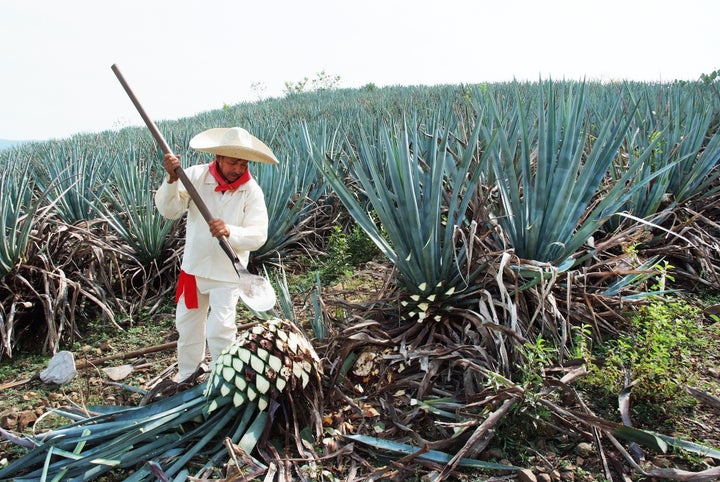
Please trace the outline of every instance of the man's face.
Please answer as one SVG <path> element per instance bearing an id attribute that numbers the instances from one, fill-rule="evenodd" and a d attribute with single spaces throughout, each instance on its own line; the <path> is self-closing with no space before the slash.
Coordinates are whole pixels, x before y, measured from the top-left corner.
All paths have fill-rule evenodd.
<path id="1" fill-rule="evenodd" d="M 233 183 L 243 175 L 244 175 L 248 167 L 248 161 L 241 159 L 218 155 L 217 158 L 218 169 L 220 173 L 229 183 Z"/>

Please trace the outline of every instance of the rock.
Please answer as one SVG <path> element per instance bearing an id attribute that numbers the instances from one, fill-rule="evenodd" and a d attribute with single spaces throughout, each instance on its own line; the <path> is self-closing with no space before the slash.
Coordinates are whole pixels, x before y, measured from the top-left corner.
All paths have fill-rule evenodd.
<path id="1" fill-rule="evenodd" d="M 562 472 L 560 476 L 560 480 L 563 482 L 574 482 L 575 480 L 575 475 L 573 472 L 565 471 L 563 472 Z"/>
<path id="2" fill-rule="evenodd" d="M 502 449 L 498 448 L 490 448 L 484 451 L 479 455 L 479 459 L 488 461 L 491 460 L 500 460 L 503 456 Z"/>
<path id="3" fill-rule="evenodd" d="M 551 482 L 552 480 L 550 475 L 546 473 L 540 473 L 542 474 L 538 474 L 537 478 L 538 482 Z"/>
<path id="4" fill-rule="evenodd" d="M 114 351 L 114 348 L 113 347 L 107 339 L 100 344 L 99 349 L 104 352 L 110 352 Z"/>
<path id="5" fill-rule="evenodd" d="M 662 468 L 671 468 L 673 465 L 672 461 L 666 456 L 655 456 L 657 457 L 653 457 L 651 462 L 656 466 Z"/>
<path id="6" fill-rule="evenodd" d="M 37 416 L 34 410 L 24 410 L 19 412 L 18 413 L 17 425 L 16 429 L 19 431 L 24 431 L 28 427 L 37 421 Z"/>
<path id="7" fill-rule="evenodd" d="M 68 351 L 60 351 L 53 356 L 46 369 L 40 372 L 39 377 L 45 383 L 52 383 L 60 385 L 66 384 L 73 380 L 77 373 L 73 354 Z"/>
<path id="8" fill-rule="evenodd" d="M 113 367 L 106 367 L 101 370 L 106 373 L 110 379 L 114 381 L 118 381 L 124 379 L 128 376 L 134 371 L 134 367 L 129 364 L 122 365 Z"/>
<path id="9" fill-rule="evenodd" d="M 521 482 L 537 482 L 538 479 L 532 471 L 528 469 L 521 469 L 517 474 L 517 480 Z"/>
<path id="10" fill-rule="evenodd" d="M 18 417 L 16 408 L 12 408 L 0 413 L 0 428 L 8 430 L 14 430 L 17 425 L 17 419 Z"/>
<path id="11" fill-rule="evenodd" d="M 35 412 L 31 410 L 21 410 L 19 411 L 13 408 L 0 414 L 0 428 L 15 431 L 23 431 L 37 420 L 37 416 Z"/>
<path id="12" fill-rule="evenodd" d="M 576 447 L 576 452 L 580 457 L 587 458 L 593 451 L 593 445 L 589 443 L 585 442 L 580 442 Z"/>

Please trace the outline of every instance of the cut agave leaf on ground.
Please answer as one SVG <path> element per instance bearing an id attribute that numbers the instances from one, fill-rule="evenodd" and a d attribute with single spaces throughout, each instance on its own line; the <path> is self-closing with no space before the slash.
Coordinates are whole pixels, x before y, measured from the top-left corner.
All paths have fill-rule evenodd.
<path id="1" fill-rule="evenodd" d="M 657 434 L 636 428 L 625 426 L 618 426 L 612 433 L 617 437 L 628 441 L 637 443 L 646 447 L 649 447 L 662 453 L 667 453 L 667 443 Z"/>
<path id="2" fill-rule="evenodd" d="M 405 455 L 416 453 L 422 448 L 410 445 L 394 441 L 386 440 L 360 434 L 349 434 L 344 437 L 373 447 L 382 450 Z M 470 467 L 483 468 L 493 470 L 519 471 L 522 467 L 501 464 L 483 461 L 475 459 L 464 458 L 456 465 L 464 467 Z M 417 456 L 417 458 L 443 464 L 447 464 L 452 460 L 453 456 L 444 452 L 434 450 L 430 450 Z"/>
<path id="3" fill-rule="evenodd" d="M 704 457 L 709 457 L 720 461 L 720 449 L 702 445 L 692 442 L 669 436 L 660 434 L 656 435 L 670 446 L 684 450 L 688 452 L 694 453 Z"/>
<path id="4" fill-rule="evenodd" d="M 632 442 L 638 443 L 666 454 L 669 446 L 677 448 L 706 457 L 709 457 L 720 460 L 720 449 L 708 446 L 704 446 L 696 443 L 650 431 L 638 429 L 631 427 L 618 427 L 612 433 L 617 437 Z"/>

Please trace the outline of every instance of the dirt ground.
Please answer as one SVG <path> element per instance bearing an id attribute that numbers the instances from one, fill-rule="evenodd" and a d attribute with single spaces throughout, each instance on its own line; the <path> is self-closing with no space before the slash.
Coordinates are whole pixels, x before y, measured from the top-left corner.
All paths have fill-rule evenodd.
<path id="1" fill-rule="evenodd" d="M 61 386 L 45 384 L 35 376 L 47 366 L 49 358 L 20 352 L 14 359 L 0 361 L 0 385 L 4 386 L 0 400 L 0 428 L 15 433 L 36 433 L 68 422 L 50 413 L 50 409 L 64 406 L 89 407 L 97 405 L 138 405 L 143 395 L 139 390 L 148 390 L 162 378 L 172 375 L 175 361 L 173 318 L 166 314 L 154 317 L 152 325 L 134 326 L 121 333 L 94 333 L 66 348 L 72 349 L 78 366 L 82 366 L 71 383 Z M 624 465 L 624 473 L 632 473 L 622 459 L 613 456 L 601 458 L 592 444 L 569 441 L 559 433 L 539 435 L 536 440 L 517 441 L 519 446 L 531 447 L 537 454 L 521 461 L 510 449 L 492 448 L 483 457 L 515 464 L 524 463 L 537 480 L 547 481 L 562 480 L 606 480 L 604 466 Z M 716 448 L 720 447 L 720 406 L 716 405 L 720 400 L 720 331 L 716 327 L 707 335 L 715 338 L 714 348 L 691 361 L 698 371 L 698 385 L 709 398 L 700 402 L 674 433 L 667 434 L 701 441 Z M 720 466 L 720 461 L 711 458 L 692 457 L 674 452 L 666 454 L 647 453 L 647 462 L 656 467 L 679 467 L 695 471 Z M 365 406 L 373 409 L 374 422 L 389 426 L 393 423 L 379 400 L 365 399 Z M 3 440 L 0 444 L 0 467 L 21 454 L 23 450 Z M 482 480 L 468 474 L 458 476 L 458 480 Z M 327 399 L 328 411 L 337 410 L 333 400 Z M 634 472 L 631 480 L 651 480 Z M 15 382 L 17 386 L 7 387 Z"/>

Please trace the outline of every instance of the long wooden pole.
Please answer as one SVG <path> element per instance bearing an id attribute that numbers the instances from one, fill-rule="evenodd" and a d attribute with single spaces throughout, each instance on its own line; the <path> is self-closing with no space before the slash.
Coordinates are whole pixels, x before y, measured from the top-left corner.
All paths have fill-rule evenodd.
<path id="1" fill-rule="evenodd" d="M 165 154 L 174 154 L 169 145 L 155 123 L 148 115 L 127 82 L 115 63 L 110 67 L 113 71 L 156 141 L 159 145 Z M 179 165 L 174 172 L 188 192 L 191 198 L 204 218 L 208 223 L 213 217 L 208 208 L 180 165 Z M 234 251 L 229 244 L 227 238 L 223 236 L 218 239 L 223 250 L 229 257 L 240 277 L 241 276 L 249 273 L 246 268 L 242 267 Z"/>
<path id="2" fill-rule="evenodd" d="M 258 311 L 267 311 L 274 307 L 276 300 L 276 295 L 271 285 L 264 277 L 251 274 L 241 263 L 237 255 L 230 245 L 228 239 L 224 236 L 219 236 L 218 240 L 222 249 L 230 260 L 241 281 L 240 285 L 241 299 L 252 309 Z M 165 154 L 173 154 L 172 150 L 152 119 L 148 115 L 120 71 L 117 65 L 113 64 L 111 68 L 144 121 L 154 138 Z M 174 172 L 187 191 L 205 220 L 209 222 L 213 217 L 206 205 L 182 168 L 178 166 Z"/>
<path id="3" fill-rule="evenodd" d="M 109 361 L 121 359 L 126 359 L 139 357 L 146 354 L 169 350 L 175 348 L 177 342 L 173 341 L 174 342 L 169 342 L 159 345 L 152 346 L 123 353 L 85 360 L 81 360 L 75 365 L 77 370 L 100 364 Z"/>

